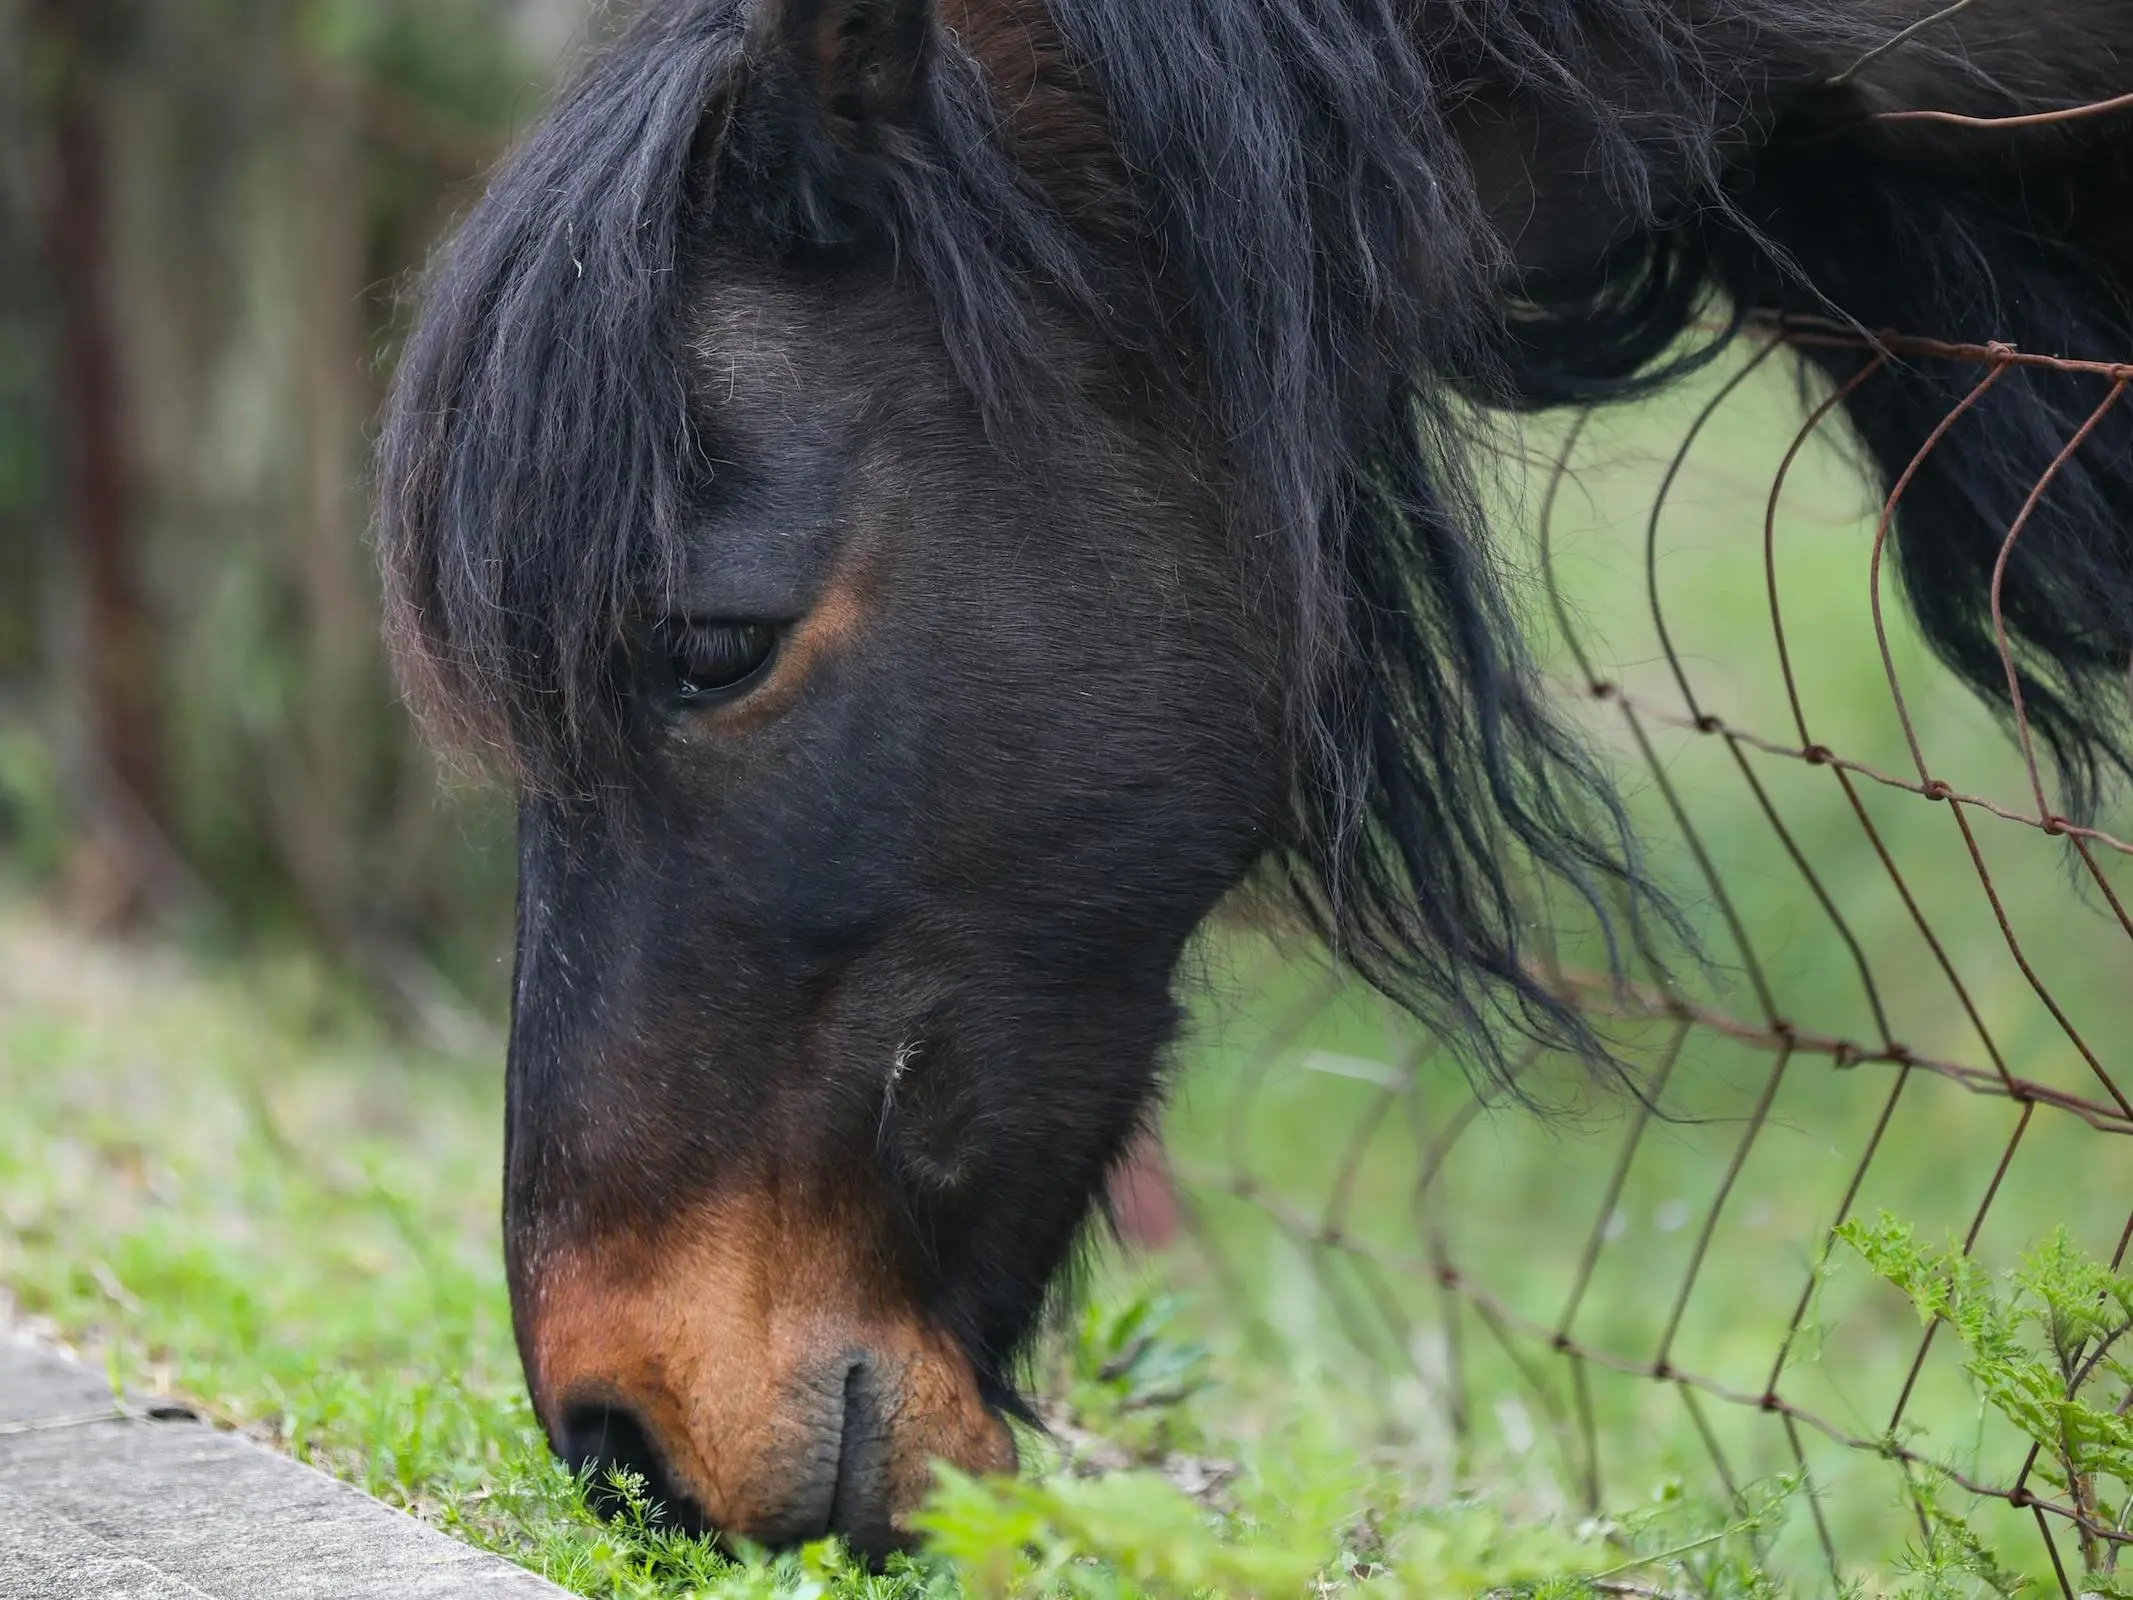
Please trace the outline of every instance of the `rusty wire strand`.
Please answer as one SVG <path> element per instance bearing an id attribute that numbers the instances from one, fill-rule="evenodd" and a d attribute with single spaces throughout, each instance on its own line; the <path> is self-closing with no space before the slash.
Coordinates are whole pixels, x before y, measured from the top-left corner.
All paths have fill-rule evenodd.
<path id="1" fill-rule="evenodd" d="M 2039 1104 L 2066 1111 L 2097 1131 L 2133 1135 L 2133 1122 L 2118 1109 L 2036 1081 L 1915 1053 L 1902 1046 L 1881 1051 L 1838 1036 L 1821 1034 L 1793 1026 L 1770 1027 L 1744 1021 L 1718 1009 L 1695 1005 L 1633 985 L 1623 988 L 1599 977 L 1570 974 L 1568 978 L 1585 1009 L 1600 1015 L 1654 1020 L 1687 1018 L 1715 1035 L 1762 1050 L 1787 1050 L 1829 1056 L 1838 1069 L 1871 1064 L 1889 1064 L 1926 1071 L 1957 1084 L 1975 1094 L 2012 1099 L 2021 1104 Z"/>
<path id="2" fill-rule="evenodd" d="M 2035 743 L 2027 718 L 2021 674 L 2013 658 L 2003 610 L 2004 587 L 2008 566 L 2016 545 L 2052 484 L 2124 395 L 2130 378 L 2122 377 L 2114 382 L 2105 398 L 2085 420 L 2038 479 L 2008 531 L 1996 557 L 1989 588 L 1989 609 L 1997 649 L 2008 684 L 2014 721 L 2038 813 L 2047 832 L 2059 832 L 2067 821 L 2056 812 L 2046 795 L 2035 752 Z"/>
<path id="3" fill-rule="evenodd" d="M 2099 101 L 2028 114 L 1987 117 L 1929 109 L 1900 110 L 1877 113 L 1870 119 L 1880 125 L 1924 122 L 1975 129 L 2012 130 L 2061 125 L 2133 108 L 2133 92 Z"/>
<path id="4" fill-rule="evenodd" d="M 2133 855 L 2133 843 L 2100 829 L 2078 825 L 2061 818 L 2055 823 L 2005 803 L 1954 789 L 1944 782 L 1915 782 L 1839 754 L 1821 745 L 1797 746 L 1765 737 L 1708 714 L 1700 717 L 1666 707 L 1658 701 L 1632 693 L 1615 682 L 1603 679 L 1583 685 L 1583 692 L 1596 699 L 1620 701 L 1651 722 L 1679 730 L 1729 739 L 1765 754 L 1856 774 L 1877 784 L 1953 806 L 1974 808 L 2004 820 L 2105 848 L 2118 854 Z"/>

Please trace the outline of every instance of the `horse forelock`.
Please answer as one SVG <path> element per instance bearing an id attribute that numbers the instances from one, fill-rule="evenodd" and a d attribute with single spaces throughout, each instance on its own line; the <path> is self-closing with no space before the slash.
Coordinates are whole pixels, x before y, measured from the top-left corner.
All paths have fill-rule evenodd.
<path id="1" fill-rule="evenodd" d="M 518 782 L 546 791 L 584 792 L 621 736 L 613 664 L 625 620 L 676 561 L 691 439 L 680 359 L 684 252 L 692 226 L 768 234 L 767 244 L 832 241 L 856 222 L 889 228 L 938 298 L 943 332 L 968 385 L 995 412 L 1031 402 L 1026 379 L 1041 364 L 1019 283 L 1033 273 L 1067 298 L 1093 304 L 1084 242 L 1118 235 L 1129 189 L 1104 130 L 1100 103 L 1067 58 L 1039 0 L 946 0 L 926 130 L 936 146 L 890 164 L 859 202 L 883 214 L 849 220 L 854 195 L 836 190 L 830 156 L 785 125 L 767 131 L 742 125 L 747 112 L 792 91 L 754 57 L 748 0 L 653 4 L 596 60 L 503 168 L 431 269 L 379 447 L 378 532 L 390 643 L 405 697 L 445 745 L 500 760 Z"/>
<path id="2" fill-rule="evenodd" d="M 379 450 L 378 541 L 386 582 L 386 624 L 404 694 L 445 743 L 500 758 L 526 784 L 547 789 L 574 784 L 615 734 L 609 659 L 638 587 L 674 549 L 687 436 L 678 348 L 676 271 L 698 133 L 731 98 L 741 59 L 743 6 L 736 0 L 648 11 L 566 94 L 535 133 L 505 163 L 428 274 L 421 318 L 404 352 Z"/>

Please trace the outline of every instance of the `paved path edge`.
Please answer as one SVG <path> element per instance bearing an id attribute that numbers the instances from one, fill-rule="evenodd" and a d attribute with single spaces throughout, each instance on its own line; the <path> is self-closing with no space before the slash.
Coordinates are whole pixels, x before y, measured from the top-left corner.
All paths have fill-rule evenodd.
<path id="1" fill-rule="evenodd" d="M 202 1422 L 180 1407 L 130 1396 L 118 1402 L 103 1375 L 0 1323 L 0 1600 L 371 1600 L 559 1600 L 567 1591 L 499 1557 L 480 1551 L 307 1464 Z"/>

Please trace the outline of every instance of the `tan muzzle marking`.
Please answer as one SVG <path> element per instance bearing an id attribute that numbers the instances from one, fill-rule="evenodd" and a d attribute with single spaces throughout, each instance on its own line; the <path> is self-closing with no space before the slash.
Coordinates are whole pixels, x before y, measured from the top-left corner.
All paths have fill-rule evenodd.
<path id="1" fill-rule="evenodd" d="M 923 1323 L 895 1294 L 893 1281 L 864 1243 L 873 1230 L 863 1221 L 801 1216 L 765 1196 L 728 1196 L 663 1229 L 655 1242 L 613 1241 L 557 1249 L 536 1265 L 520 1310 L 528 1325 L 529 1381 L 540 1416 L 554 1430 L 568 1406 L 616 1404 L 635 1414 L 674 1475 L 715 1528 L 744 1535 L 779 1526 L 808 1470 L 824 1419 L 824 1374 L 834 1383 L 862 1351 L 871 1366 L 886 1433 L 888 1494 L 898 1525 L 929 1489 L 934 1459 L 974 1472 L 1011 1470 L 1016 1458 L 1010 1434 L 982 1403 L 968 1362 L 948 1337 Z"/>

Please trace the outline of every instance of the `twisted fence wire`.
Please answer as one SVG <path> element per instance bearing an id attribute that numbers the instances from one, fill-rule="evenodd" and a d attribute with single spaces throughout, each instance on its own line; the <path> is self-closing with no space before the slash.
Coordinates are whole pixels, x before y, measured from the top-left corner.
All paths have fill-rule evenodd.
<path id="1" fill-rule="evenodd" d="M 2054 482 L 2133 383 L 2133 368 L 1790 319 L 1753 322 L 1758 345 L 1685 428 L 1643 519 L 1643 586 L 1664 672 L 1658 694 L 1630 686 L 1605 670 L 1565 594 L 1559 549 L 1563 491 L 1588 418 L 1569 429 L 1550 473 L 1538 521 L 1548 603 L 1576 676 L 1564 691 L 1618 723 L 1725 941 L 1731 993 L 1700 998 L 1658 969 L 1619 984 L 1564 967 L 1551 975 L 1606 1024 L 1646 1028 L 1644 1094 L 1620 1129 L 1553 1307 L 1534 1307 L 1528 1278 L 1503 1261 L 1467 1255 L 1460 1234 L 1468 1217 L 1442 1195 L 1442 1176 L 1489 1106 L 1481 1092 L 1440 1116 L 1420 1090 L 1424 1047 L 1410 1047 L 1373 1087 L 1333 1160 L 1324 1199 L 1306 1204 L 1263 1174 L 1250 1126 L 1256 1097 L 1334 991 L 1332 979 L 1308 989 L 1232 1090 L 1223 1156 L 1195 1185 L 1244 1203 L 1303 1253 L 1314 1285 L 1350 1342 L 1430 1379 L 1444 1427 L 1462 1443 L 1473 1435 L 1469 1369 L 1481 1352 L 1542 1412 L 1560 1482 L 1596 1514 L 1614 1494 L 1595 1389 L 1606 1378 L 1670 1392 L 1724 1502 L 1745 1508 L 1750 1471 L 1729 1414 L 1755 1419 L 1797 1476 L 1817 1549 L 1831 1583 L 1842 1585 L 1862 1554 L 1832 1525 L 1832 1451 L 1888 1464 L 1891 1504 L 1930 1545 L 1935 1535 L 1915 1488 L 1917 1473 L 2018 1514 L 2028 1513 L 2060 1591 L 2074 1600 L 2060 1536 L 2100 1546 L 2133 1545 L 2133 1534 L 2037 1488 L 2038 1447 L 1999 1464 L 1957 1457 L 1912 1429 L 1912 1408 L 1939 1341 L 1940 1322 L 1917 1328 L 1887 1413 L 1833 1414 L 1796 1393 L 1839 1226 L 1858 1213 L 1863 1192 L 1900 1140 L 1950 1138 L 1945 1110 L 1918 1106 L 1923 1083 L 1962 1093 L 1968 1143 L 1944 1154 L 1977 1176 L 1976 1204 L 1954 1216 L 1965 1258 L 1977 1248 L 2025 1143 L 2042 1117 L 2110 1136 L 2133 1134 L 2133 1105 L 2109 1061 L 2124 1068 L 2133 1028 L 2112 1039 L 2086 1031 L 2061 1002 L 2003 894 L 2003 877 L 1980 840 L 1991 823 L 2059 841 L 2034 875 L 2057 874 L 2098 961 L 2123 963 L 2133 921 L 2106 864 L 2133 853 L 2133 843 L 2055 809 L 2040 767 L 2001 613 L 2001 589 L 2016 545 Z M 2029 791 L 2023 799 L 1991 798 L 1954 782 L 1932 759 L 1894 641 L 1884 560 L 1890 529 L 1916 476 L 1980 399 L 2019 368 L 2071 375 L 2094 389 L 2093 401 L 2006 532 L 1992 579 L 1990 614 L 2012 692 L 2014 733 Z M 1880 672 L 1900 731 L 1910 772 L 1886 770 L 1820 739 L 1811 719 L 1781 574 L 1781 510 L 1792 474 L 1844 401 L 1906 360 L 1954 363 L 1976 374 L 1891 490 L 1875 519 L 1867 577 Z M 1761 515 L 1762 584 L 1789 728 L 1781 736 L 1738 725 L 1715 711 L 1663 596 L 1659 530 L 1699 438 L 1764 365 L 1788 351 L 1857 349 L 1858 365 L 1801 422 L 1769 484 Z M 1691 1313 L 1728 1327 L 1726 1310 L 1696 1300 L 1750 1156 L 1768 1139 L 1779 1098 L 1810 1062 L 1847 1079 L 1869 1107 L 1863 1139 L 1813 1237 L 1796 1240 L 1799 1286 L 1782 1324 L 1744 1330 L 1768 1337 L 1748 1380 L 1711 1371 L 1682 1353 Z M 1652 1305 L 1642 1342 L 1588 1329 L 1596 1275 L 1618 1245 L 1625 1188 L 1647 1160 L 1655 1129 L 1670 1129 L 1692 1040 L 1762 1055 L 1744 1112 L 1703 1126 L 1723 1153 L 1672 1291 Z M 1795 882 L 1791 904 L 1833 941 L 1868 1027 L 1820 1026 L 1785 1003 L 1766 951 L 1775 940 L 1735 893 L 1661 744 L 1670 735 L 1722 748 L 1747 810 L 1761 822 L 1773 867 Z M 1940 808 L 1957 837 L 1947 843 L 1996 927 L 2006 965 L 2051 1020 L 2046 1046 L 2018 1050 L 2005 1039 L 1869 799 L 1870 792 Z M 1968 1048 L 1929 1051 L 1908 1044 L 1890 996 L 1888 961 L 1847 909 L 1875 896 L 1917 936 L 1925 973 L 1957 1017 Z M 1365 1166 L 1404 1102 L 1410 1112 L 1409 1237 L 1397 1248 L 1355 1222 Z M 1835 883 L 1772 778 L 1778 768 L 1827 773 L 1826 811 L 1850 826 L 1878 876 Z M 1442 1373 L 1420 1374 L 1415 1351 L 1433 1294 Z M 2040 1053 L 2080 1064 L 2072 1083 L 2027 1068 Z M 2114 1271 L 2133 1242 L 2133 1209 L 2112 1229 Z M 2133 1150 L 2106 1140 L 2088 1158 L 2123 1165 Z M 1864 1069 L 1886 1068 L 1886 1082 L 1869 1089 Z"/>

